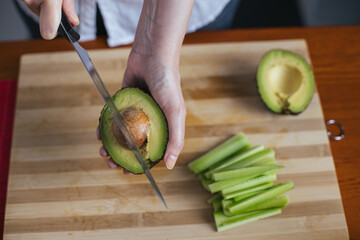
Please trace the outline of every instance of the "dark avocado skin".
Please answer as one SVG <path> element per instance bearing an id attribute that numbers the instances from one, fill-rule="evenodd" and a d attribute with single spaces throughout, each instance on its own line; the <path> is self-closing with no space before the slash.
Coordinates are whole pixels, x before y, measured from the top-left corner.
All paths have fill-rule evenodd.
<path id="1" fill-rule="evenodd" d="M 147 164 L 149 168 L 150 169 L 159 163 L 163 158 L 165 154 L 166 150 L 165 150 L 163 155 L 162 156 L 162 157 L 155 161 L 148 161 Z M 105 104 L 101 112 L 99 119 L 99 125 L 100 125 L 103 114 L 103 113 L 107 108 L 106 104 Z M 129 172 L 133 173 L 135 175 L 140 175 L 145 173 L 135 173 L 118 164 L 118 166 L 124 169 Z M 103 135 L 101 131 L 101 129 L 99 126 L 99 131 L 101 139 L 103 139 Z M 112 98 L 119 92 L 127 88 L 123 88 L 119 90 L 112 96 Z M 148 95 L 149 95 L 152 97 L 150 94 L 146 93 L 140 89 L 136 89 Z M 106 149 L 105 145 L 103 145 L 106 151 L 108 151 L 108 149 Z M 166 144 L 168 143 L 168 137 L 167 137 Z M 168 124 L 167 120 L 165 117 L 166 123 L 167 124 Z M 162 112 L 162 110 L 159 105 L 159 108 Z M 167 136 L 168 136 L 169 134 L 168 132 Z M 111 154 L 110 157 L 112 157 Z"/>

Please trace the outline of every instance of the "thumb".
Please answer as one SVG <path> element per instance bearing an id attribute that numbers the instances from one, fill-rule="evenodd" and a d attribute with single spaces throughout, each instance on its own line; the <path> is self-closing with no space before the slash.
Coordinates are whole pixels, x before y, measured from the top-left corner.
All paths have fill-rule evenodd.
<path id="1" fill-rule="evenodd" d="M 61 18 L 62 0 L 45 0 L 41 3 L 40 10 L 40 31 L 41 35 L 44 39 L 48 40 L 52 39 L 56 37 Z"/>
<path id="2" fill-rule="evenodd" d="M 171 101 L 162 108 L 166 117 L 168 122 L 169 132 L 169 139 L 166 152 L 164 158 L 164 162 L 167 168 L 171 169 L 174 167 L 178 157 L 184 145 L 185 125 L 186 110 L 184 102 L 182 97 L 177 101 Z"/>

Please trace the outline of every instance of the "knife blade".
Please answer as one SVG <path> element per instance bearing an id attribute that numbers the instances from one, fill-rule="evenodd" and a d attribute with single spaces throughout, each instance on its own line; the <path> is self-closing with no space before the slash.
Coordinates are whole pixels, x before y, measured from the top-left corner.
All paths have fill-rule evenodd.
<path id="1" fill-rule="evenodd" d="M 71 26 L 66 17 L 64 13 L 62 13 L 62 17 L 59 29 L 60 34 L 66 38 L 73 46 L 93 81 L 97 89 L 111 113 L 113 117 L 116 124 L 120 130 L 129 146 L 143 170 L 150 183 L 157 195 L 160 199 L 168 211 L 168 207 L 163 196 L 160 191 L 139 149 L 128 128 L 127 127 L 123 118 L 119 112 L 113 100 L 101 78 L 93 64 L 86 50 L 80 46 L 80 45 L 77 41 L 79 40 L 80 36 Z"/>

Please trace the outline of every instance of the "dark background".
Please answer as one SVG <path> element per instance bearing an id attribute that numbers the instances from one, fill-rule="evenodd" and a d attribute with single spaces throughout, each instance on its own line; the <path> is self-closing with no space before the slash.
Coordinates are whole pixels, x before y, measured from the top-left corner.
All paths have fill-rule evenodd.
<path id="1" fill-rule="evenodd" d="M 360 0 L 240 0 L 236 9 L 236 14 L 233 20 L 230 28 L 256 28 L 279 27 L 304 26 L 323 26 L 346 25 L 360 25 Z M 39 37 L 37 33 L 38 29 L 35 26 L 35 32 L 31 31 L 26 21 L 28 21 L 21 13 L 14 2 L 16 0 L 0 0 L 0 41 L 24 40 Z M 104 32 L 99 33 L 104 35 Z"/>

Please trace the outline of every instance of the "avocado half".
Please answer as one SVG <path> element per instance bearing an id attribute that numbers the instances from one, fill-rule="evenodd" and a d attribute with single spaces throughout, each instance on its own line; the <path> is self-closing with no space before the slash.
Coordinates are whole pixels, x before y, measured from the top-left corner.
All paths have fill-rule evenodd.
<path id="1" fill-rule="evenodd" d="M 275 113 L 290 114 L 300 114 L 308 105 L 313 95 L 315 86 L 313 73 L 309 64 L 300 56 L 294 53 L 284 50 L 271 50 L 264 55 L 258 67 L 257 74 L 257 80 L 258 90 L 263 101 L 268 108 Z"/>
<path id="2" fill-rule="evenodd" d="M 155 101 L 151 96 L 137 88 L 125 88 L 118 91 L 112 98 L 121 115 L 122 114 L 131 111 L 143 112 L 146 116 L 148 121 L 145 136 L 145 140 L 139 148 L 149 168 L 151 168 L 158 163 L 162 159 L 165 152 L 168 140 L 168 128 L 166 119 L 162 111 Z M 130 172 L 137 174 L 143 173 L 142 167 L 141 167 L 132 151 L 128 148 L 127 144 L 120 141 L 118 136 L 115 135 L 119 133 L 115 128 L 114 120 L 107 106 L 105 105 L 101 113 L 99 124 L 100 135 L 105 148 L 115 163 Z M 133 127 L 137 130 L 137 126 L 131 126 Z M 137 124 L 138 121 L 134 123 Z"/>

